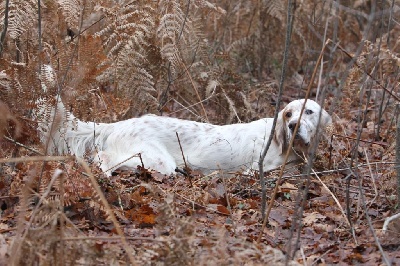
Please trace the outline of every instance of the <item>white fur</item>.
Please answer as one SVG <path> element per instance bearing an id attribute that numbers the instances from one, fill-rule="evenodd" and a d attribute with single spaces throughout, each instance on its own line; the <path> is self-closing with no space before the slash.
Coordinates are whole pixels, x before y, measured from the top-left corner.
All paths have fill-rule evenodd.
<path id="1" fill-rule="evenodd" d="M 48 151 L 53 154 L 74 154 L 79 157 L 95 152 L 94 159 L 109 176 L 116 168 L 135 169 L 141 164 L 140 158 L 134 155 L 140 153 L 145 168 L 155 169 L 164 174 L 172 174 L 177 166 L 183 167 L 182 155 L 176 134 L 178 134 L 186 161 L 191 168 L 206 171 L 217 169 L 228 170 L 251 169 L 258 169 L 258 161 L 268 139 L 273 122 L 273 118 L 265 118 L 253 122 L 221 126 L 167 117 L 148 115 L 138 118 L 134 118 L 114 123 L 104 123 L 84 122 L 79 120 L 66 110 L 60 100 L 56 106 L 61 121 L 53 124 L 57 128 L 50 133 L 51 123 L 48 122 L 51 117 L 39 117 L 45 127 L 40 129 L 43 142 L 51 135 Z M 264 161 L 264 171 L 276 168 L 282 164 L 292 133 L 289 124 L 298 121 L 304 100 L 295 100 L 290 103 L 279 113 L 275 135 Z M 316 133 L 317 125 L 324 127 L 331 122 L 330 115 L 315 102 L 307 99 L 305 111 L 302 116 L 294 145 L 295 149 L 299 151 L 307 151 L 310 143 Z M 297 158 L 296 154 L 291 148 L 289 160 L 293 160 Z M 40 103 L 43 111 L 45 102 Z M 291 111 L 291 118 L 285 115 Z"/>

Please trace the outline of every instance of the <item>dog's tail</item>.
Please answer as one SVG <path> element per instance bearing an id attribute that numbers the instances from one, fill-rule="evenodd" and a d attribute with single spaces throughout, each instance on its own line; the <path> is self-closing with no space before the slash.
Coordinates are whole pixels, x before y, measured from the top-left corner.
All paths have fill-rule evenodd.
<path id="1" fill-rule="evenodd" d="M 37 101 L 37 109 L 35 115 L 39 123 L 39 133 L 41 141 L 45 145 L 47 154 L 58 155 L 72 154 L 82 158 L 88 153 L 98 150 L 103 150 L 104 148 L 105 142 L 109 134 L 107 128 L 107 124 L 90 122 L 84 122 L 75 117 L 71 112 L 67 111 L 59 96 L 55 98 L 45 99 L 42 98 Z"/>

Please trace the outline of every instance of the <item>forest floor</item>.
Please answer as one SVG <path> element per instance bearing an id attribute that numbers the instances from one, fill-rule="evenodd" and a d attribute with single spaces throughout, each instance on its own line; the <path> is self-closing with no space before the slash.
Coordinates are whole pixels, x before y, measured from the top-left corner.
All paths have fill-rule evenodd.
<path id="1" fill-rule="evenodd" d="M 3 143 L 2 157 L 10 161 L 2 164 L 0 184 L 0 260 L 2 264 L 11 261 L 45 264 L 54 262 L 92 264 L 110 264 L 127 263 L 126 252 L 133 252 L 135 264 L 155 264 L 159 263 L 187 265 L 197 264 L 208 265 L 222 264 L 271 265 L 281 265 L 292 256 L 291 264 L 316 265 L 334 264 L 347 265 L 361 264 L 370 265 L 380 265 L 384 254 L 391 263 L 400 265 L 400 222 L 391 222 L 388 232 L 382 232 L 384 220 L 395 213 L 396 201 L 396 174 L 393 166 L 395 146 L 385 141 L 377 142 L 372 140 L 373 132 L 365 128 L 364 139 L 372 141 L 360 143 L 357 163 L 350 171 L 348 164 L 353 139 L 333 138 L 331 143 L 326 139 L 321 142 L 311 175 L 301 175 L 301 166 L 286 170 L 281 184 L 276 184 L 277 172 L 267 173 L 267 197 L 271 195 L 275 186 L 279 185 L 279 191 L 271 212 L 267 226 L 262 230 L 261 199 L 261 189 L 258 175 L 217 171 L 207 176 L 194 170 L 189 178 L 179 173 L 168 176 L 140 167 L 134 172 L 118 171 L 109 179 L 95 166 L 76 161 L 70 157 L 50 157 L 46 162 L 26 156 L 38 156 L 35 152 L 20 147 L 17 159 L 12 158 L 13 145 Z M 355 136 L 356 122 L 334 118 L 334 127 L 338 132 L 345 124 L 348 136 Z M 24 258 L 14 259 L 12 254 L 26 254 Z M 121 230 L 126 239 L 127 243 L 121 240 Z M 393 126 L 387 125 L 387 130 L 394 130 Z M 92 172 L 93 180 L 87 172 Z"/>

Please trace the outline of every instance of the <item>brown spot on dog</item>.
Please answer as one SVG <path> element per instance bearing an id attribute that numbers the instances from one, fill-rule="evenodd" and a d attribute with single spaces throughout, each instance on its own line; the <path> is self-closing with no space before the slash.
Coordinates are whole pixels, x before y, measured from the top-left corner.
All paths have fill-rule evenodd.
<path id="1" fill-rule="evenodd" d="M 292 110 L 290 109 L 285 109 L 284 113 L 283 111 L 283 115 L 282 117 L 285 122 L 289 120 L 292 116 Z"/>

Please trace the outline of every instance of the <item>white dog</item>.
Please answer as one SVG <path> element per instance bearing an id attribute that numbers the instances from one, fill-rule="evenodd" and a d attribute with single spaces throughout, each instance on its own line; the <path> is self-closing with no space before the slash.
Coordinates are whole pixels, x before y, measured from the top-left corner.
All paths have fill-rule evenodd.
<path id="1" fill-rule="evenodd" d="M 60 100 L 57 105 L 57 111 L 62 119 L 58 123 L 54 123 L 56 128 L 50 131 L 51 125 L 48 121 L 52 118 L 37 114 L 43 123 L 40 130 L 43 142 L 49 140 L 48 147 L 48 152 L 52 154 L 73 154 L 81 158 L 86 154 L 95 154 L 94 158 L 104 172 L 109 176 L 114 169 L 135 169 L 143 163 L 146 168 L 154 169 L 165 174 L 170 174 L 175 172 L 176 167 L 183 166 L 184 162 L 182 152 L 189 167 L 209 172 L 216 169 L 228 170 L 251 169 L 258 169 L 258 161 L 270 134 L 274 118 L 265 118 L 253 122 L 221 126 L 167 117 L 152 115 L 148 115 L 114 123 L 97 123 L 80 121 L 66 110 Z M 318 124 L 321 128 L 332 122 L 328 113 L 312 100 L 307 100 L 302 118 L 299 119 L 304 99 L 291 102 L 279 113 L 274 137 L 263 164 L 265 171 L 279 167 L 282 163 L 296 124 L 300 123 L 295 139 L 294 147 L 290 149 L 290 161 L 297 159 L 297 152 L 306 152 L 316 132 Z M 49 102 L 41 101 L 41 110 L 45 109 Z M 180 145 L 176 134 L 178 133 Z"/>

